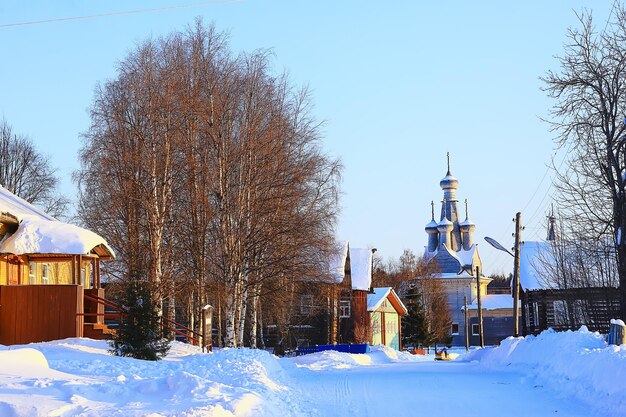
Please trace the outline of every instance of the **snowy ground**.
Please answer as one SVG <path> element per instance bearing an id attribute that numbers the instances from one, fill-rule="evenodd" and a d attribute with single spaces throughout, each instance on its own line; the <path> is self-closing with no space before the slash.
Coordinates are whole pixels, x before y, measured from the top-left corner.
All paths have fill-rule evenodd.
<path id="1" fill-rule="evenodd" d="M 221 350 L 211 354 L 203 354 L 193 347 L 176 342 L 166 360 L 154 363 L 110 356 L 105 342 L 86 339 L 74 339 L 24 346 L 0 347 L 0 416 L 354 416 L 419 415 L 458 416 L 626 416 L 626 347 L 608 347 L 601 336 L 582 330 L 568 333 L 544 332 L 541 336 L 506 340 L 501 347 L 477 350 L 448 362 L 435 362 L 431 356 L 415 356 L 377 347 L 368 355 L 352 355 L 329 351 L 295 358 L 277 358 L 265 352 L 246 349 Z"/>

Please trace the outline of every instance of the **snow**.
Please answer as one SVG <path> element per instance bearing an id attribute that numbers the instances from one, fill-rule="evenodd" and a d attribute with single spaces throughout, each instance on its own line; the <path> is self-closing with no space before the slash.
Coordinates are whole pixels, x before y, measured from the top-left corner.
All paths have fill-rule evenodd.
<path id="1" fill-rule="evenodd" d="M 453 226 L 453 224 L 450 220 L 445 217 L 437 224 L 440 226 L 444 226 L 446 227 Z"/>
<path id="2" fill-rule="evenodd" d="M 350 260 L 352 290 L 362 290 L 369 291 L 371 284 L 372 272 L 373 254 L 371 249 L 363 248 L 349 248 Z"/>
<path id="3" fill-rule="evenodd" d="M 355 368 L 361 366 L 372 366 L 396 363 L 415 362 L 433 360 L 433 356 L 417 355 L 413 355 L 407 352 L 401 352 L 386 346 L 379 345 L 372 347 L 370 354 L 352 354 L 329 350 L 302 356 L 291 359 L 298 367 L 310 369 L 316 371 L 334 369 L 344 369 Z"/>
<path id="4" fill-rule="evenodd" d="M 389 295 L 394 298 L 403 311 L 401 314 L 406 314 L 407 310 L 405 306 L 395 292 L 392 287 L 385 287 L 381 288 L 373 288 L 374 293 L 367 294 L 367 311 L 376 311 L 380 306 L 386 298 L 387 299 Z"/>
<path id="5" fill-rule="evenodd" d="M 27 216 L 35 216 L 44 219 L 54 221 L 55 219 L 44 212 L 1 186 L 0 187 L 0 213 L 7 213 L 15 217 L 20 221 Z"/>
<path id="6" fill-rule="evenodd" d="M 41 210 L 0 186 L 0 213 L 5 213 L 14 216 L 19 223 L 16 233 L 5 235 L 0 243 L 0 253 L 9 253 L 17 255 L 28 254 L 57 254 L 86 255 L 97 246 L 102 245 L 113 255 L 113 251 L 102 237 L 88 230 L 66 223 L 58 221 Z"/>
<path id="7" fill-rule="evenodd" d="M 382 303 L 388 296 L 392 289 L 391 287 L 384 287 L 382 288 L 374 288 L 374 294 L 367 294 L 367 311 L 375 311 Z"/>
<path id="8" fill-rule="evenodd" d="M 111 254 L 113 251 L 102 237 L 90 231 L 77 226 L 57 221 L 52 221 L 34 216 L 23 216 L 16 232 L 5 237 L 0 243 L 0 253 L 25 254 L 64 254 L 87 255 L 94 248 L 99 245 L 104 245 Z"/>
<path id="9" fill-rule="evenodd" d="M 550 242 L 530 241 L 526 241 L 521 245 L 520 252 L 520 285 L 525 290 L 533 290 L 542 289 L 545 287 L 542 283 L 543 281 L 541 277 L 542 262 L 549 262 L 551 258 Z"/>
<path id="10" fill-rule="evenodd" d="M 481 296 L 481 300 L 482 308 L 484 310 L 509 309 L 513 309 L 513 297 L 509 294 L 489 294 Z M 474 303 L 468 306 L 468 310 L 477 310 L 478 308 L 477 303 Z"/>
<path id="11" fill-rule="evenodd" d="M 548 331 L 536 337 L 508 338 L 501 346 L 475 350 L 450 362 L 435 362 L 432 355 L 412 355 L 382 346 L 374 346 L 370 353 L 361 355 L 326 351 L 294 358 L 279 358 L 261 350 L 241 349 L 218 349 L 213 353 L 202 353 L 199 348 L 176 342 L 163 361 L 153 362 L 110 356 L 106 342 L 80 338 L 22 346 L 0 347 L 0 415 L 4 417 L 31 416 L 195 416 L 356 416 L 417 415 L 452 415 L 494 417 L 505 414 L 510 417 L 560 415 L 572 417 L 626 416 L 626 346 L 607 346 L 602 336 L 583 330 L 560 333 Z"/>
<path id="12" fill-rule="evenodd" d="M 469 265 L 474 265 L 474 254 L 475 256 L 477 246 L 473 245 L 469 250 L 462 249 L 456 252 L 450 251 L 452 255 L 456 256 L 462 266 Z"/>
<path id="13" fill-rule="evenodd" d="M 611 319 L 609 324 L 621 326 L 622 327 L 626 327 L 626 325 L 623 320 L 619 319 Z"/>
<path id="14" fill-rule="evenodd" d="M 475 275 L 471 275 L 465 270 L 463 270 L 461 274 L 453 273 L 442 273 L 434 275 L 433 278 L 448 279 L 475 279 Z M 481 276 L 481 280 L 485 278 Z"/>
<path id="15" fill-rule="evenodd" d="M 425 229 L 436 229 L 438 227 L 438 223 L 434 220 L 431 220 L 425 227 Z"/>
<path id="16" fill-rule="evenodd" d="M 481 365 L 493 369 L 512 369 L 517 370 L 563 396 L 578 398 L 591 406 L 598 407 L 604 415 L 626 415 L 626 345 L 618 346 L 607 346 L 603 335 L 590 332 L 583 326 L 580 330 L 574 332 L 570 331 L 558 333 L 548 329 L 536 337 L 530 336 L 523 338 L 507 338 L 499 347 L 477 350 L 466 355 L 465 360 L 478 360 Z"/>
<path id="17" fill-rule="evenodd" d="M 332 279 L 336 283 L 340 283 L 344 280 L 345 276 L 345 267 L 348 255 L 349 247 L 349 243 L 346 241 L 340 241 L 335 243 L 335 250 L 330 259 L 329 263 L 330 275 Z"/>
<path id="18" fill-rule="evenodd" d="M 460 222 L 459 221 L 459 226 L 475 226 L 475 223 L 469 219 L 467 217 L 464 221 Z"/>

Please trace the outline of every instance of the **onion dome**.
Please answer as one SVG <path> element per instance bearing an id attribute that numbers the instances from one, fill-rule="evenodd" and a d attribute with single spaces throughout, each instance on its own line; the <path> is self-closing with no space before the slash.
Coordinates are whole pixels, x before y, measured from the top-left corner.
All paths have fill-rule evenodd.
<path id="1" fill-rule="evenodd" d="M 438 224 L 434 219 L 434 201 L 431 201 L 431 205 L 432 215 L 431 220 L 425 227 L 426 232 L 430 234 L 431 233 L 436 233 L 438 229 Z"/>
<path id="2" fill-rule="evenodd" d="M 444 217 L 438 224 L 437 229 L 441 232 L 450 231 L 452 230 L 454 226 L 452 222 L 446 218 Z"/>
<path id="3" fill-rule="evenodd" d="M 440 186 L 443 190 L 450 189 L 457 189 L 458 187 L 458 180 L 450 174 L 449 170 L 447 174 L 440 182 Z"/>
<path id="4" fill-rule="evenodd" d="M 469 229 L 473 227 L 475 227 L 475 223 L 467 218 L 463 221 L 458 223 L 461 230 L 464 230 Z"/>
<path id="5" fill-rule="evenodd" d="M 425 226 L 426 233 L 433 233 L 437 231 L 438 229 L 438 224 L 436 221 L 432 220 Z"/>

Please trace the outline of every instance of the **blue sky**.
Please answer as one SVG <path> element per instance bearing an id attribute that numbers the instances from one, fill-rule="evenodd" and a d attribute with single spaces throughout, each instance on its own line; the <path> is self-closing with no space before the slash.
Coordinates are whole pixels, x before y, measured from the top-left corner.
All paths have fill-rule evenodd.
<path id="1" fill-rule="evenodd" d="M 184 0 L 122 1 L 117 0 L 33 1 L 4 0 L 0 4 L 0 113 L 18 132 L 28 135 L 52 160 L 63 179 L 63 191 L 74 198 L 71 174 L 77 168 L 81 134 L 89 125 L 88 111 L 96 84 L 115 76 L 115 66 L 140 40 L 183 28 L 198 16 L 229 33 L 233 52 L 272 48 L 276 71 L 287 71 L 296 85 L 308 85 L 313 92 L 314 114 L 324 122 L 324 148 L 331 154 L 342 159 L 345 166 L 338 238 L 350 241 L 352 246 L 375 246 L 384 258 L 399 256 L 405 247 L 421 255 L 426 241 L 424 226 L 430 219 L 430 201 L 443 198 L 438 182 L 446 172 L 446 152 L 451 152 L 452 172 L 460 181 L 458 196 L 461 202 L 467 197 L 486 274 L 513 270 L 510 258 L 491 249 L 482 237 L 493 237 L 511 247 L 514 213 L 522 211 L 525 241 L 545 237 L 545 216 L 552 201 L 551 173 L 545 168 L 553 156 L 560 163 L 563 153 L 555 153 L 550 127 L 539 119 L 547 116 L 551 102 L 541 90 L 540 76 L 548 69 L 558 69 L 553 55 L 561 53 L 567 27 L 578 24 L 574 12 L 593 7 L 598 29 L 603 29 L 613 2 L 574 1 L 480 2 L 450 1 L 425 6 L 415 1 L 241 1 L 159 11 L 29 25 L 2 27 L 9 24 L 194 4 Z"/>

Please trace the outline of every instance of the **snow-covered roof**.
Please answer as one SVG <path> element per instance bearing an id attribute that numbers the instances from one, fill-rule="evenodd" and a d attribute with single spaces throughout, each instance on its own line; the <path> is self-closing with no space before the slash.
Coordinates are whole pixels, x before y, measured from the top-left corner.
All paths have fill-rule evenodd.
<path id="1" fill-rule="evenodd" d="M 443 226 L 449 226 L 454 224 L 450 221 L 450 220 L 445 217 L 438 223 L 438 225 Z"/>
<path id="2" fill-rule="evenodd" d="M 525 290 L 535 290 L 545 288 L 541 275 L 541 269 L 544 261 L 549 261 L 551 256 L 550 243 L 545 241 L 526 241 L 521 245 L 520 252 L 520 285 Z"/>
<path id="3" fill-rule="evenodd" d="M 338 241 L 335 245 L 335 250 L 331 256 L 329 261 L 329 265 L 330 275 L 334 283 L 340 283 L 344 280 L 345 276 L 345 269 L 347 258 L 348 258 L 349 244 L 347 241 Z"/>
<path id="4" fill-rule="evenodd" d="M 493 310 L 510 308 L 511 310 L 513 307 L 513 297 L 509 294 L 488 294 L 481 297 L 482 310 Z M 468 306 L 468 310 L 478 310 L 477 303 L 474 303 Z"/>
<path id="5" fill-rule="evenodd" d="M 22 220 L 25 216 L 33 216 L 52 221 L 57 220 L 43 211 L 2 187 L 0 185 L 0 213 L 9 214 L 17 218 L 18 221 Z"/>
<path id="6" fill-rule="evenodd" d="M 449 251 L 458 258 L 460 262 L 461 266 L 469 265 L 473 265 L 474 255 L 475 255 L 477 251 L 476 252 L 477 245 L 472 245 L 469 250 L 466 250 L 462 249 L 456 252 L 452 251 Z"/>
<path id="7" fill-rule="evenodd" d="M 368 291 L 371 286 L 373 256 L 372 249 L 363 248 L 349 248 L 350 260 L 350 264 L 352 288 L 354 290 L 363 290 Z"/>
<path id="8" fill-rule="evenodd" d="M 381 288 L 373 288 L 374 293 L 367 294 L 367 307 L 368 311 L 375 311 L 380 307 L 384 300 L 390 296 L 395 304 L 400 308 L 402 314 L 406 314 L 408 310 L 407 310 L 405 306 L 395 292 L 392 287 L 385 287 Z"/>
<path id="9" fill-rule="evenodd" d="M 434 278 L 451 279 L 455 279 L 462 278 L 469 279 L 467 278 L 475 279 L 475 275 L 470 275 L 467 271 L 463 270 L 461 274 L 453 273 L 442 273 L 434 274 L 433 276 Z"/>
<path id="10" fill-rule="evenodd" d="M 436 229 L 438 227 L 438 223 L 434 220 L 432 220 L 424 227 L 427 229 Z"/>
<path id="11" fill-rule="evenodd" d="M 470 226 L 474 225 L 475 227 L 475 223 L 471 220 L 467 218 L 464 221 L 460 222 L 459 221 L 459 226 Z"/>
<path id="12" fill-rule="evenodd" d="M 104 238 L 88 230 L 67 223 L 61 222 L 0 186 L 0 213 L 6 214 L 15 217 L 19 223 L 17 230 L 13 233 L 6 234 L 0 242 L 0 253 L 9 253 L 17 255 L 28 254 L 55 254 L 86 255 L 98 247 L 104 247 L 107 257 L 114 257 L 114 253 Z"/>

